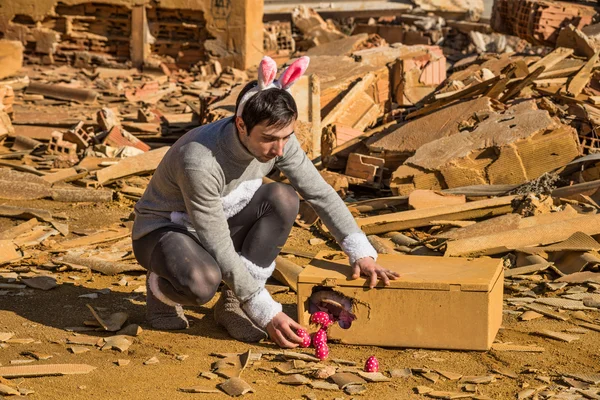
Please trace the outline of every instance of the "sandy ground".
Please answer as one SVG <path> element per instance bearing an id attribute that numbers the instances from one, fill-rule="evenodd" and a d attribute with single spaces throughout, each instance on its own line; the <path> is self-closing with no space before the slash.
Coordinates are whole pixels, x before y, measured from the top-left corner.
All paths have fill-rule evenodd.
<path id="1" fill-rule="evenodd" d="M 37 342 L 29 344 L 11 344 L 0 349 L 0 365 L 7 366 L 14 360 L 27 358 L 23 353 L 33 351 L 52 355 L 52 359 L 33 363 L 85 363 L 97 368 L 87 375 L 17 379 L 11 380 L 11 384 L 36 391 L 30 398 L 45 399 L 154 399 L 226 398 L 225 394 L 190 394 L 179 392 L 179 388 L 199 385 L 213 387 L 224 379 L 207 380 L 198 374 L 208 370 L 216 358 L 209 355 L 213 352 L 242 352 L 250 349 L 257 351 L 276 348 L 270 343 L 250 345 L 231 340 L 225 331 L 214 323 L 211 307 L 216 298 L 203 307 L 186 310 L 192 326 L 187 331 L 167 332 L 152 330 L 144 321 L 145 295 L 132 292 L 137 286 L 116 286 L 123 277 L 135 283 L 143 284 L 145 277 L 139 274 L 112 276 L 70 271 L 57 274 L 60 286 L 50 291 L 28 290 L 0 296 L 0 332 L 13 332 L 16 338 L 33 338 Z M 532 335 L 533 331 L 544 329 L 559 331 L 576 327 L 573 323 L 542 318 L 523 323 L 513 315 L 505 314 L 503 327 L 497 337 L 499 341 L 538 345 L 546 348 L 544 353 L 441 351 L 414 349 L 399 349 L 331 344 L 331 357 L 355 361 L 361 366 L 370 355 L 376 355 L 380 362 L 382 371 L 401 368 L 427 368 L 451 371 L 465 375 L 489 375 L 494 368 L 508 368 L 520 374 L 517 380 L 499 376 L 494 383 L 478 386 L 478 392 L 495 399 L 514 399 L 524 384 L 534 388 L 548 386 L 550 390 L 559 382 L 561 373 L 595 373 L 599 371 L 600 333 L 591 331 L 580 335 L 581 339 L 570 344 Z M 107 313 L 121 311 L 129 313 L 129 322 L 140 324 L 144 330 L 126 353 L 92 348 L 90 352 L 76 355 L 68 351 L 64 340 L 71 335 L 65 328 L 82 325 L 83 321 L 91 319 L 86 303 Z M 68 214 L 70 230 L 99 229 L 127 218 L 134 203 L 88 204 L 73 205 L 48 201 L 23 202 L 8 202 L 4 204 L 43 208 Z M 273 368 L 277 363 L 265 358 L 244 372 L 242 376 L 257 392 L 243 396 L 252 399 L 298 399 L 312 392 L 318 399 L 352 398 L 341 391 L 330 392 L 278 384 L 283 378 L 279 373 L 262 371 L 259 367 Z M 368 399 L 401 399 L 424 398 L 413 389 L 421 384 L 439 390 L 460 391 L 464 383 L 442 379 L 434 384 L 419 375 L 406 378 L 395 378 L 391 382 L 367 384 L 367 392 L 357 397 Z M 294 228 L 288 244 L 307 250 L 325 249 L 328 245 L 308 246 L 309 232 Z M 296 316 L 295 294 L 289 293 L 274 295 L 289 315 Z M 110 293 L 91 299 L 77 297 L 104 288 L 110 288 Z M 0 217 L 0 231 L 19 222 Z M 129 359 L 131 364 L 122 367 L 116 366 L 117 359 Z M 142 363 L 152 357 L 158 357 L 159 363 L 150 366 Z M 101 337 L 110 336 L 104 333 L 93 332 L 85 334 Z M 189 355 L 184 361 L 176 360 L 177 355 Z M 552 380 L 549 384 L 542 382 L 544 375 Z M 599 318 L 598 313 L 588 313 L 593 318 Z M 375 335 L 378 327 L 372 327 Z"/>

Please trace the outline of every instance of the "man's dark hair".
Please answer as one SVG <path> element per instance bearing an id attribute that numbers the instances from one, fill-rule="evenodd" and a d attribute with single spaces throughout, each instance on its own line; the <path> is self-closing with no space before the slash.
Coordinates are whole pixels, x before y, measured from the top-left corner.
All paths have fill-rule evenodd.
<path id="1" fill-rule="evenodd" d="M 267 120 L 267 126 L 272 126 L 278 129 L 286 127 L 294 121 L 298 116 L 297 106 L 292 96 L 287 91 L 277 88 L 272 88 L 260 91 L 249 99 L 244 106 L 241 116 L 246 126 L 248 136 L 255 126 Z M 237 112 L 239 106 L 239 102 L 248 91 L 257 86 L 257 81 L 252 81 L 245 86 L 238 96 L 235 109 L 235 116 Z"/>

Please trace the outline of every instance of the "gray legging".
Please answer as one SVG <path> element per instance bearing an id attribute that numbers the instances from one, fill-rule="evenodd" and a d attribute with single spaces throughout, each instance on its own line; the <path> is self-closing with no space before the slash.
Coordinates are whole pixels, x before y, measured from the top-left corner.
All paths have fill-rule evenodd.
<path id="1" fill-rule="evenodd" d="M 167 227 L 156 230 L 133 242 L 133 250 L 136 258 L 142 267 L 157 274 L 160 278 L 158 282 L 159 288 L 169 299 L 184 305 L 200 305 L 210 301 L 218 289 L 222 278 L 220 268 L 214 259 L 202 246 L 196 236 L 182 227 Z M 260 267 L 266 268 L 274 261 L 288 237 L 298 211 L 299 201 L 297 194 L 291 186 L 279 183 L 271 183 L 260 187 L 246 207 L 228 220 L 231 237 L 236 251 Z"/>

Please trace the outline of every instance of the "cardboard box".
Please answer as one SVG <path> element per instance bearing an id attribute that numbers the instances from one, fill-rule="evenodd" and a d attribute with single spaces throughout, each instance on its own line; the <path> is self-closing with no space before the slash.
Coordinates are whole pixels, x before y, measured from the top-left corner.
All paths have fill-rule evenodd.
<path id="1" fill-rule="evenodd" d="M 298 313 L 300 325 L 309 326 L 310 313 L 317 310 L 314 305 L 317 292 L 330 291 L 324 297 L 334 297 L 318 304 L 328 307 L 345 304 L 356 318 L 348 329 L 344 329 L 338 324 L 331 326 L 328 332 L 328 339 L 350 344 L 445 349 L 476 350 L 489 350 L 502 322 L 503 288 L 504 271 L 501 259 L 482 259 L 452 258 L 380 254 L 378 262 L 381 266 L 399 272 L 402 276 L 385 288 L 382 283 L 370 290 L 366 279 L 350 280 L 352 271 L 347 258 L 333 257 L 331 252 L 320 252 L 298 276 Z"/>

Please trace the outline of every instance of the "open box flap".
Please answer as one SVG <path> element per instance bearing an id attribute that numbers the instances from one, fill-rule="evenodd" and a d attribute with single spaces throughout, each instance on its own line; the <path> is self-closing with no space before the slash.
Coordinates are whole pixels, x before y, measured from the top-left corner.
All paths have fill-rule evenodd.
<path id="1" fill-rule="evenodd" d="M 398 272 L 401 276 L 396 280 L 391 280 L 389 288 L 402 289 L 477 291 L 489 292 L 496 282 L 503 269 L 502 259 L 480 258 L 476 259 L 401 255 L 391 254 L 379 254 L 377 263 L 383 267 Z M 341 253 L 322 251 L 317 254 L 299 275 L 298 280 L 299 284 L 305 283 L 329 286 L 348 286 L 355 287 L 368 286 L 367 280 L 363 277 L 356 280 L 351 280 L 352 270 L 346 257 L 334 260 L 329 260 L 324 257 Z M 383 283 L 379 282 L 377 287 L 383 287 Z"/>

